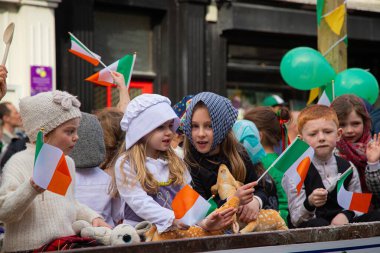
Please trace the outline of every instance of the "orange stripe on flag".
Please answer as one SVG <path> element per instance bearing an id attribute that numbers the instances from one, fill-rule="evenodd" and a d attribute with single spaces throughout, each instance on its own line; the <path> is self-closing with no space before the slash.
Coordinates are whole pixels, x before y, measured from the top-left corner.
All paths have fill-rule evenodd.
<path id="1" fill-rule="evenodd" d="M 297 168 L 297 172 L 299 175 L 301 179 L 297 186 L 297 194 L 299 195 L 301 189 L 305 179 L 311 162 L 310 157 L 305 157 L 300 163 Z"/>
<path id="2" fill-rule="evenodd" d="M 97 66 L 99 64 L 99 60 L 96 59 L 92 57 L 90 57 L 84 54 L 80 53 L 77 51 L 70 49 L 68 51 L 73 54 L 89 62 L 95 66 Z"/>
<path id="3" fill-rule="evenodd" d="M 178 192 L 172 202 L 172 208 L 174 212 L 176 220 L 177 219 L 181 219 L 186 213 L 194 204 L 200 195 L 188 185 L 186 185 Z"/>
<path id="4" fill-rule="evenodd" d="M 116 87 L 116 85 L 108 82 L 103 81 L 99 81 L 99 76 L 100 78 L 99 72 L 96 73 L 89 77 L 84 80 L 88 81 L 102 86 L 109 87 L 109 86 L 113 87 Z"/>
<path id="5" fill-rule="evenodd" d="M 51 191 L 64 196 L 65 195 L 70 184 L 72 180 L 66 161 L 64 155 L 62 155 L 58 163 L 55 171 L 47 188 L 47 190 Z"/>
<path id="6" fill-rule="evenodd" d="M 370 193 L 353 193 L 349 210 L 355 210 L 363 213 L 367 213 L 371 202 L 372 196 L 372 194 Z"/>

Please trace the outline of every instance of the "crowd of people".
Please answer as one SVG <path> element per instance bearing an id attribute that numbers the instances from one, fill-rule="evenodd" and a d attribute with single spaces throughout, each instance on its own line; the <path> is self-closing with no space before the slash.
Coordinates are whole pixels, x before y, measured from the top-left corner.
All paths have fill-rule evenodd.
<path id="1" fill-rule="evenodd" d="M 213 198 L 219 208 L 227 201 L 213 195 L 211 188 L 217 181 L 219 165 L 225 164 L 236 180 L 243 184 L 233 193 L 240 201 L 240 208 L 229 208 L 221 212 L 215 211 L 196 224 L 204 230 L 214 231 L 226 228 L 233 220 L 234 214 L 238 214 L 240 221 L 247 223 L 257 218 L 261 209 L 273 209 L 278 211 L 289 228 L 340 225 L 356 222 L 380 221 L 378 197 L 380 193 L 380 136 L 371 133 L 372 122 L 364 101 L 354 95 L 344 95 L 335 99 L 330 107 L 322 105 L 311 105 L 299 112 L 290 112 L 278 96 L 269 97 L 263 106 L 249 109 L 243 113 L 243 119 L 237 120 L 238 112 L 229 99 L 211 92 L 205 92 L 185 97 L 172 107 L 169 98 L 156 94 L 144 94 L 130 100 L 123 76 L 115 71 L 112 75 L 120 93 L 120 103 L 114 108 L 106 108 L 92 115 L 80 111 L 80 103 L 76 97 L 64 91 L 44 92 L 31 97 L 22 98 L 19 105 L 22 122 L 16 109 L 9 103 L 0 104 L 3 134 L 3 149 L 1 153 L 0 220 L 4 229 L 4 251 L 9 252 L 37 252 L 58 239 L 75 235 L 71 224 L 77 220 L 84 220 L 95 226 L 113 227 L 121 223 L 135 225 L 142 221 L 148 221 L 156 226 L 159 233 L 174 229 L 188 229 L 187 225 L 176 218 L 170 204 L 181 188 L 188 184 L 205 199 Z M 73 181 L 64 197 L 39 187 L 33 179 L 36 134 L 42 127 L 44 131 L 44 141 L 63 150 Z M 299 195 L 291 179 L 286 176 L 280 168 L 273 167 L 259 183 L 258 179 L 297 136 L 314 149 L 314 157 Z M 353 172 L 344 183 L 345 189 L 355 192 L 372 192 L 374 196 L 370 211 L 365 214 L 344 209 L 338 205 L 336 184 L 339 176 L 349 168 L 353 168 Z M 0 67 L 0 87 L 6 86 L 6 68 Z M 26 135 L 16 132 L 21 126 Z"/>

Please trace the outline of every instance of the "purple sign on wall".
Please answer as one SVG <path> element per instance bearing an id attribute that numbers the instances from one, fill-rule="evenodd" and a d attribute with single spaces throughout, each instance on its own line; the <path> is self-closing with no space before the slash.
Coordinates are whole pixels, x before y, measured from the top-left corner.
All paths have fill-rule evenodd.
<path id="1" fill-rule="evenodd" d="M 41 92 L 51 91 L 52 89 L 52 68 L 47 66 L 31 66 L 31 94 L 32 96 L 37 94 Z"/>

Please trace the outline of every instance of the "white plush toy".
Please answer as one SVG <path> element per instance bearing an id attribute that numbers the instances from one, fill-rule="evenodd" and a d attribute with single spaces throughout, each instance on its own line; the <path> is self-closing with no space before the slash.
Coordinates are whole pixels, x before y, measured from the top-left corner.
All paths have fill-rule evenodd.
<path id="1" fill-rule="evenodd" d="M 120 245 L 141 242 L 140 237 L 135 228 L 129 225 L 125 224 L 121 224 L 117 226 L 113 229 L 102 227 L 93 227 L 87 222 L 83 220 L 77 220 L 72 225 L 74 232 L 82 237 L 86 237 L 94 239 L 99 243 L 107 246 L 112 245 Z"/>

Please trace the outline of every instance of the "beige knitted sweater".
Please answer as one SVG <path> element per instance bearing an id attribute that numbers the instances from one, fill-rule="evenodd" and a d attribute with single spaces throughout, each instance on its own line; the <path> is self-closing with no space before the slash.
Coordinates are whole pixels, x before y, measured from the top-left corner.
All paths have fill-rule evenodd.
<path id="1" fill-rule="evenodd" d="M 77 220 L 85 220 L 90 222 L 95 218 L 100 216 L 88 207 L 77 202 L 74 197 L 74 188 L 75 166 L 73 160 L 66 156 L 66 160 L 73 179 L 65 197 L 45 190 L 44 194 L 38 194 L 31 185 L 29 181 L 32 175 L 35 151 L 35 145 L 29 144 L 26 150 L 20 152 L 14 155 L 5 165 L 1 179 L 0 194 L 0 219 L 5 225 L 5 235 L 3 249 L 7 252 L 29 250 L 36 249 L 56 238 L 75 234 L 72 228 L 72 223 Z"/>

